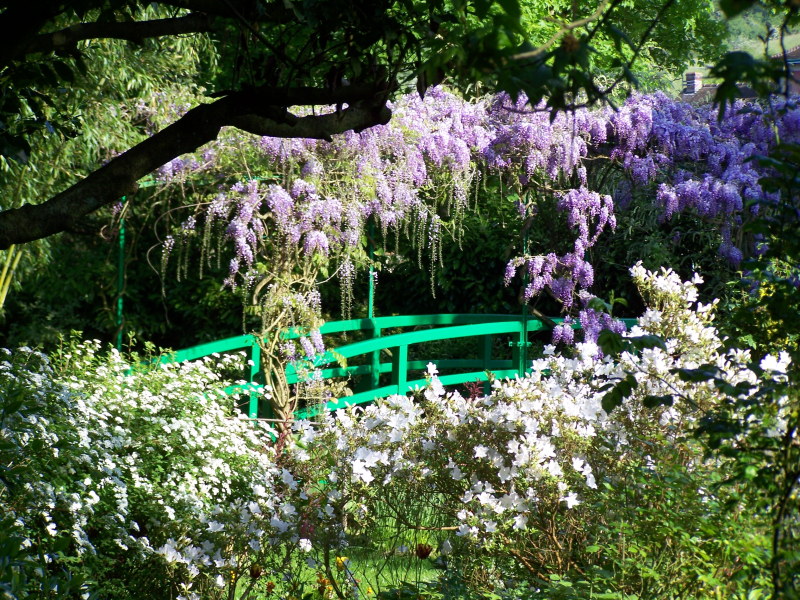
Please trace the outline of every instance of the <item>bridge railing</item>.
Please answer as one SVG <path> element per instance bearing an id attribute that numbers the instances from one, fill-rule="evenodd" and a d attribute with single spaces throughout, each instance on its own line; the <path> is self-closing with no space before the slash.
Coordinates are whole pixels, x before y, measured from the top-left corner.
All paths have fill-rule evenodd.
<path id="1" fill-rule="evenodd" d="M 527 339 L 529 333 L 550 328 L 539 319 L 529 317 L 524 324 L 520 315 L 437 314 L 431 315 L 397 316 L 328 323 L 320 329 L 323 335 L 359 330 L 367 335 L 368 339 L 339 347 L 315 359 L 315 366 L 320 369 L 323 379 L 358 376 L 367 383 L 361 391 L 298 411 L 298 418 L 307 418 L 326 410 L 336 410 L 345 406 L 370 402 L 379 397 L 405 393 L 426 384 L 425 378 L 414 378 L 412 374 L 425 370 L 427 363 L 434 362 L 442 372 L 457 370 L 462 372 L 439 375 L 443 384 L 448 385 L 479 381 L 488 382 L 490 376 L 499 378 L 512 377 L 525 371 Z M 423 360 L 409 360 L 409 348 L 418 344 L 465 338 L 481 338 L 477 355 L 466 358 L 445 358 L 427 357 Z M 511 358 L 493 358 L 494 338 L 499 335 L 511 336 Z M 298 374 L 290 365 L 286 371 L 289 383 L 298 382 Z M 386 330 L 426 327 L 436 328 L 385 334 Z M 343 367 L 335 364 L 343 360 L 360 359 L 362 364 L 354 364 Z M 380 385 L 381 374 L 390 374 L 388 385 Z M 382 361 L 382 355 L 388 355 L 390 360 Z"/>
<path id="2" fill-rule="evenodd" d="M 560 323 L 563 319 L 542 319 L 517 315 L 487 314 L 438 314 L 433 315 L 395 316 L 327 322 L 319 329 L 323 336 L 360 332 L 368 339 L 337 347 L 314 359 L 314 367 L 320 370 L 322 379 L 359 377 L 363 385 L 355 393 L 295 411 L 296 418 L 309 418 L 324 411 L 336 410 L 351 405 L 366 403 L 380 397 L 405 393 L 426 384 L 425 378 L 413 378 L 414 373 L 424 371 L 428 362 L 434 362 L 441 371 L 457 370 L 462 372 L 438 375 L 443 385 L 454 385 L 469 382 L 484 382 L 484 391 L 488 393 L 489 377 L 502 378 L 523 375 L 530 365 L 526 352 L 530 345 L 529 334 L 550 329 L 554 323 Z M 253 335 L 242 335 L 211 342 L 175 352 L 164 359 L 175 361 L 193 360 L 213 354 L 244 350 L 249 359 L 244 376 L 249 384 L 238 389 L 260 389 L 260 346 Z M 474 356 L 463 358 L 427 358 L 423 360 L 409 360 L 409 347 L 419 344 L 464 338 L 480 338 L 479 352 Z M 511 359 L 493 357 L 494 339 L 501 336 L 511 336 Z M 258 418 L 258 394 L 252 392 L 244 409 L 250 418 Z M 291 384 L 300 382 L 304 375 L 290 365 L 286 367 L 287 382 Z M 284 339 L 296 339 L 308 333 L 297 330 L 287 330 L 281 334 Z M 432 326 L 426 329 L 384 335 L 389 330 Z M 388 384 L 381 385 L 381 374 L 390 374 Z M 382 354 L 389 354 L 390 360 L 382 361 Z M 348 363 L 359 362 L 342 366 L 343 359 Z"/>

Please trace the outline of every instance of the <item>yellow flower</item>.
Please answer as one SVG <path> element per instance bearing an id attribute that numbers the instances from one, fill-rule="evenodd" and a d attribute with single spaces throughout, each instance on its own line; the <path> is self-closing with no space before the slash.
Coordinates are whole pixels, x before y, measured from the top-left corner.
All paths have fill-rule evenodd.
<path id="1" fill-rule="evenodd" d="M 348 561 L 348 557 L 344 556 L 342 557 L 336 557 L 335 562 L 336 568 L 341 571 L 345 570 Z"/>

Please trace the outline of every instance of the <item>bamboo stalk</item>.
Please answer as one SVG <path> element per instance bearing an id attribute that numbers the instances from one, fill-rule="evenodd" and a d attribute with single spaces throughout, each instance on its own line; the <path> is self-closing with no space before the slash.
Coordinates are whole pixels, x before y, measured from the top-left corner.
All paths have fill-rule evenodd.
<path id="1" fill-rule="evenodd" d="M 14 274 L 20 262 L 22 254 L 22 248 L 13 245 L 9 247 L 2 273 L 0 276 L 0 311 L 2 311 Z"/>

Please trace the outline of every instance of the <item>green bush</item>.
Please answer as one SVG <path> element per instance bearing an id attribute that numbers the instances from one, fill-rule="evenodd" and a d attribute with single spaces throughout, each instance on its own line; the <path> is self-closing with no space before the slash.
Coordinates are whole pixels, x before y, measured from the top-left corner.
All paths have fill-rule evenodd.
<path id="1" fill-rule="evenodd" d="M 67 344 L 52 360 L 26 348 L 0 355 L 0 443 L 0 464 L 3 468 L 0 502 L 13 525 L 0 540 L 6 547 L 2 581 L 18 596 L 77 597 L 78 591 L 106 598 L 227 597 L 258 563 L 264 572 L 282 571 L 293 546 L 285 532 L 292 529 L 296 514 L 284 495 L 295 482 L 276 465 L 274 449 L 264 431 L 234 414 L 234 401 L 222 391 L 225 384 L 216 374 L 238 357 L 179 365 L 129 362 L 114 351 L 103 354 L 97 342 Z"/>

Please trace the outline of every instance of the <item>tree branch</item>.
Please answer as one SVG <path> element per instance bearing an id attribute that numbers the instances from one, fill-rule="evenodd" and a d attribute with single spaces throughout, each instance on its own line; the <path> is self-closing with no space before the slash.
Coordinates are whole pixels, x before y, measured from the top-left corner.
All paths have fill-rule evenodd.
<path id="1" fill-rule="evenodd" d="M 0 39 L 4 40 L 0 46 L 0 67 L 5 66 L 11 60 L 20 46 L 24 46 L 49 20 L 62 12 L 63 8 L 53 1 L 29 2 L 18 2 L 10 6 L 0 14 Z"/>
<path id="2" fill-rule="evenodd" d="M 211 21 L 207 15 L 194 13 L 180 17 L 134 22 L 105 22 L 81 23 L 50 33 L 38 35 L 29 43 L 16 51 L 13 58 L 19 58 L 23 55 L 38 52 L 47 52 L 74 47 L 77 42 L 90 39 L 121 39 L 139 42 L 147 38 L 206 32 L 211 31 Z"/>
<path id="3" fill-rule="evenodd" d="M 122 154 L 71 187 L 41 204 L 24 206 L 0 212 L 0 249 L 7 249 L 10 245 L 40 239 L 69 229 L 90 213 L 136 191 L 138 180 L 176 157 L 193 151 L 216 138 L 223 126 L 232 126 L 263 136 L 328 139 L 334 134 L 352 130 L 359 131 L 375 125 L 388 123 L 391 113 L 385 105 L 386 90 L 381 86 L 368 87 L 350 86 L 331 91 L 314 88 L 279 89 L 261 88 L 233 93 L 212 103 L 196 106 L 175 122 Z M 348 103 L 349 107 L 331 114 L 298 117 L 288 112 L 285 107 L 296 105 L 343 104 Z"/>

